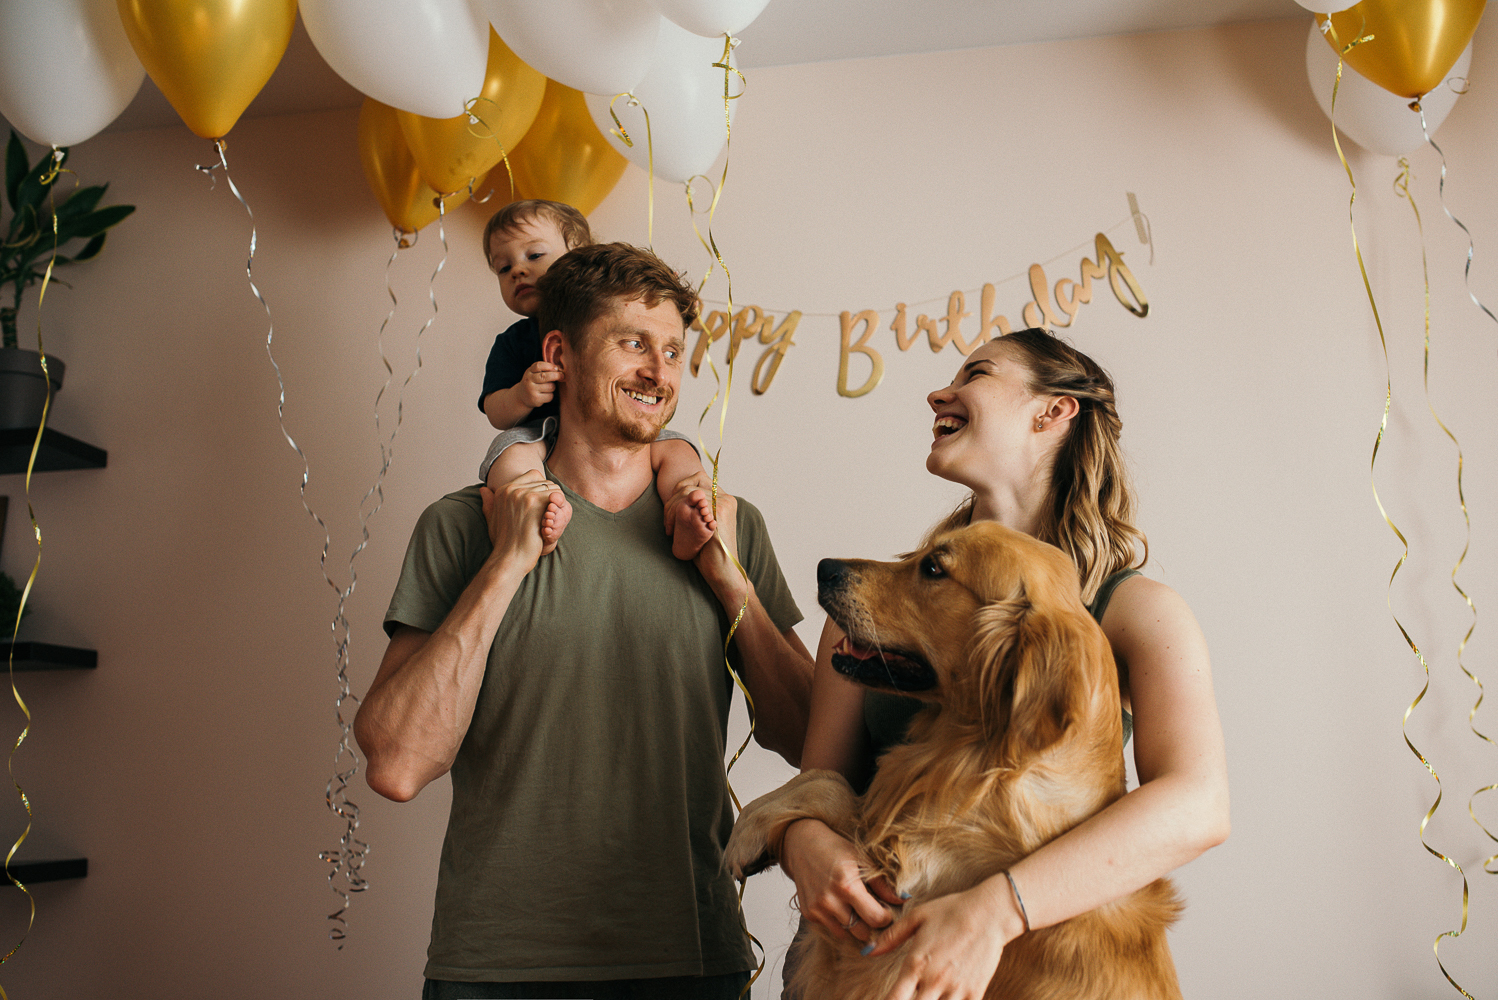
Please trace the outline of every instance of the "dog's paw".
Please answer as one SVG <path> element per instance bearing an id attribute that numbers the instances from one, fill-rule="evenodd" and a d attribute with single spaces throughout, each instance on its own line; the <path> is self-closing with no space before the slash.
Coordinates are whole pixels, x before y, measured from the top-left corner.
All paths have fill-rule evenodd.
<path id="1" fill-rule="evenodd" d="M 775 859 L 771 856 L 764 835 L 763 825 L 752 821 L 746 822 L 747 808 L 736 823 L 724 851 L 723 866 L 738 881 L 775 865 Z"/>
<path id="2" fill-rule="evenodd" d="M 856 814 L 856 798 L 846 779 L 836 772 L 824 770 L 806 771 L 777 789 L 750 802 L 742 811 L 734 827 L 724 854 L 724 866 L 739 880 L 775 864 L 786 828 L 798 819 L 815 817 L 846 836 Z"/>

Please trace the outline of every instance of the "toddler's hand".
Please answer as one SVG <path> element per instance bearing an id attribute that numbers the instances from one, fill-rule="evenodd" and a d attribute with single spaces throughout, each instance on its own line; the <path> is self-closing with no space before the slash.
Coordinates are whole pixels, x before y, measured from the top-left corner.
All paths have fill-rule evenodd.
<path id="1" fill-rule="evenodd" d="M 556 365 L 543 361 L 539 361 L 527 368 L 516 388 L 522 401 L 533 410 L 549 402 L 554 398 L 556 384 L 561 378 L 561 369 Z"/>

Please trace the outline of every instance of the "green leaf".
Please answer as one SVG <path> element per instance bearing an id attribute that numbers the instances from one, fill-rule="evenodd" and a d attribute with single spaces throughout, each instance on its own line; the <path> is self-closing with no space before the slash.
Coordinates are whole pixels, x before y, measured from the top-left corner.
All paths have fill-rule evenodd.
<path id="1" fill-rule="evenodd" d="M 76 190 L 56 209 L 59 220 L 74 218 L 86 214 L 95 208 L 107 189 L 107 185 L 98 185 Z"/>
<path id="2" fill-rule="evenodd" d="M 59 247 L 74 238 L 91 238 L 114 226 L 134 212 L 136 206 L 128 205 L 107 206 L 108 207 L 91 212 L 75 220 L 63 220 L 60 214 L 57 241 Z M 43 241 L 50 244 L 51 234 L 44 229 L 43 234 Z"/>
<path id="3" fill-rule="evenodd" d="M 91 239 L 77 254 L 70 258 L 59 258 L 59 263 L 70 263 L 92 259 L 101 251 L 108 233 L 101 233 Z"/>
<path id="4" fill-rule="evenodd" d="M 25 209 L 30 209 L 39 214 L 47 189 L 50 185 L 43 184 L 42 179 L 50 171 L 50 160 L 44 156 L 26 175 L 19 186 L 16 199 L 13 203 L 13 207 L 18 214 Z"/>
<path id="5" fill-rule="evenodd" d="M 6 152 L 6 196 L 13 210 L 16 208 L 20 184 L 29 171 L 29 164 L 26 152 L 16 133 L 12 128 Z"/>

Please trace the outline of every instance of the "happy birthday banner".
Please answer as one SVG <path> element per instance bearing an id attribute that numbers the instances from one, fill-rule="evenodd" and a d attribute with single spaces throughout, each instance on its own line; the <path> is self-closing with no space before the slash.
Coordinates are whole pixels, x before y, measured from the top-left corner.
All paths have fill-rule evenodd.
<path id="1" fill-rule="evenodd" d="M 1031 299 L 1020 307 L 1022 327 L 1070 327 L 1083 305 L 1093 302 L 1093 282 L 1105 280 L 1119 304 L 1140 319 L 1148 315 L 1149 304 L 1139 282 L 1105 232 L 1097 232 L 1092 242 L 1091 255 L 1079 259 L 1077 280 L 1061 277 L 1052 285 L 1042 262 L 1033 264 L 1024 273 L 982 286 L 979 294 L 979 314 L 969 336 L 964 334 L 963 323 L 974 316 L 968 309 L 968 298 L 974 291 L 953 290 L 948 296 L 945 314 L 918 314 L 912 324 L 907 303 L 897 303 L 893 309 L 850 311 L 812 315 L 822 317 L 838 316 L 841 327 L 837 393 L 849 399 L 867 395 L 882 382 L 885 366 L 883 354 L 871 342 L 876 332 L 885 328 L 883 314 L 894 312 L 889 327 L 899 351 L 906 352 L 923 337 L 933 353 L 939 353 L 950 344 L 965 356 L 994 337 L 1012 333 L 1015 328 L 1006 315 L 995 313 L 998 285 L 1027 277 Z M 760 305 L 747 305 L 732 313 L 728 309 L 707 311 L 688 327 L 698 335 L 690 359 L 690 372 L 695 378 L 711 345 L 727 337 L 727 361 L 734 362 L 743 344 L 753 342 L 766 346 L 755 363 L 750 380 L 751 393 L 761 396 L 769 389 L 794 340 L 800 322 L 806 314 L 799 310 L 779 310 L 781 320 Z M 849 368 L 854 353 L 867 357 L 869 373 L 861 385 L 849 388 Z M 1141 244 L 1153 246 L 1144 216 L 1138 210 L 1134 195 L 1129 195 L 1132 216 Z M 1062 255 L 1045 262 L 1054 264 Z"/>

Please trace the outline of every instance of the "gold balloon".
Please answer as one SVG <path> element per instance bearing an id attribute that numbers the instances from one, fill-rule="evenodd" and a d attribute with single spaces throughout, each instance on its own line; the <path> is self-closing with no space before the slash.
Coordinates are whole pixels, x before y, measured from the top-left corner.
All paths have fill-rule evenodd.
<path id="1" fill-rule="evenodd" d="M 517 188 L 525 197 L 558 201 L 569 204 L 586 214 L 597 207 L 623 174 L 628 161 L 611 146 L 591 120 L 583 93 L 548 79 L 543 101 L 533 124 L 509 156 Z M 500 167 L 492 177 L 494 186 L 507 192 L 508 184 Z"/>
<path id="2" fill-rule="evenodd" d="M 128 39 L 147 72 L 190 129 L 202 138 L 217 139 L 225 136 L 271 76 L 288 46 L 296 16 L 297 0 L 118 0 L 119 11 Z"/>
<path id="3" fill-rule="evenodd" d="M 465 188 L 472 181 L 480 179 L 512 149 L 529 129 L 542 103 L 547 78 L 521 61 L 491 28 L 485 84 L 478 98 L 471 106 L 472 122 L 468 113 L 445 119 L 430 118 L 399 110 L 398 114 L 406 142 L 425 181 L 437 191 L 450 192 Z"/>
<path id="4" fill-rule="evenodd" d="M 358 126 L 358 147 L 367 182 L 392 225 L 402 232 L 415 232 L 438 218 L 439 212 L 436 202 L 439 194 L 423 181 L 403 137 L 396 110 L 371 98 L 366 98 L 360 112 Z M 448 197 L 444 203 L 449 210 L 468 198 L 465 191 Z"/>
<path id="5" fill-rule="evenodd" d="M 1470 42 L 1484 10 L 1486 0 L 1363 0 L 1352 7 L 1329 16 L 1337 39 L 1328 31 L 1326 39 L 1338 53 L 1357 38 L 1372 35 L 1372 39 L 1352 47 L 1343 56 L 1346 63 L 1366 78 L 1397 95 L 1411 99 L 1421 97 L 1440 85 Z M 1316 14 L 1317 21 L 1324 24 L 1328 15 Z"/>

